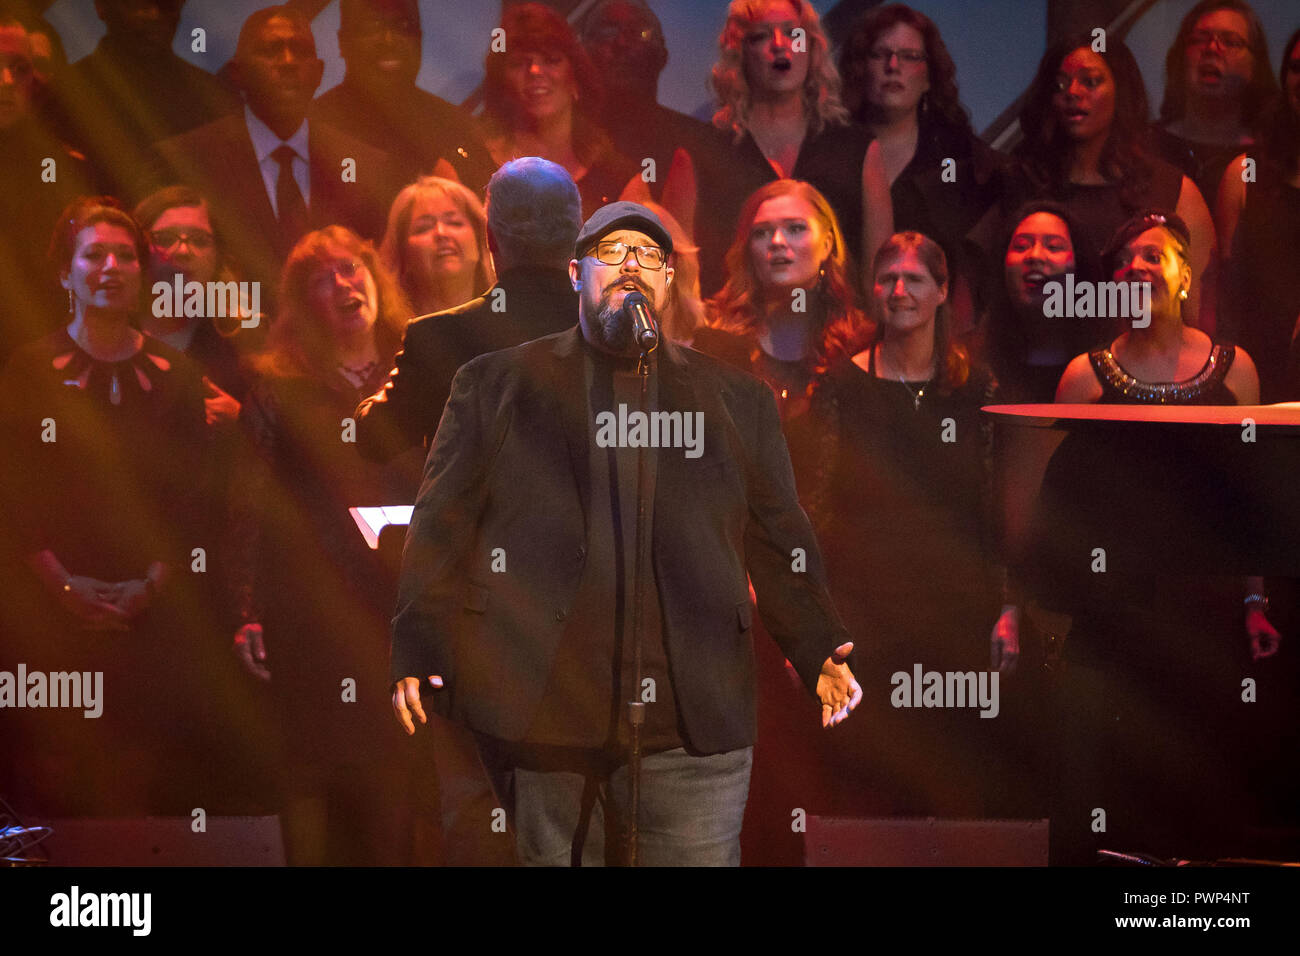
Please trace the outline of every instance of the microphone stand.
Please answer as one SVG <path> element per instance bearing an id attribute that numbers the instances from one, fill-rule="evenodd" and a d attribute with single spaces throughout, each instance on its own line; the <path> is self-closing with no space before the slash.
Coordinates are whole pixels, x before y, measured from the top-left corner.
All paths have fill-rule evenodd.
<path id="1" fill-rule="evenodd" d="M 645 719 L 645 703 L 639 700 L 642 676 L 644 576 L 643 557 L 646 529 L 647 447 L 643 444 L 638 449 L 636 530 L 635 537 L 633 611 L 632 615 L 633 661 L 632 699 L 627 704 L 630 729 L 630 750 L 628 767 L 629 815 L 627 842 L 627 860 L 630 867 L 638 866 L 638 825 L 641 766 L 641 734 Z M 649 352 L 643 345 L 638 362 L 637 373 L 640 378 L 640 409 L 643 415 L 647 415 L 648 378 L 650 369 Z"/>

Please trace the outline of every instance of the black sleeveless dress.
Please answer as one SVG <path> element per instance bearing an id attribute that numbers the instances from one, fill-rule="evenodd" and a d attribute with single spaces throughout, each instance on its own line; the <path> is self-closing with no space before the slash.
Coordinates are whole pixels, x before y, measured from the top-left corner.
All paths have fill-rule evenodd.
<path id="1" fill-rule="evenodd" d="M 736 144 L 731 133 L 715 130 L 706 147 L 694 154 L 697 190 L 696 236 L 700 250 L 700 289 L 705 298 L 717 292 L 726 280 L 724 257 L 734 238 L 738 216 L 745 201 L 757 189 L 779 177 L 749 132 Z M 864 127 L 855 124 L 827 125 L 819 133 L 806 135 L 790 178 L 809 182 L 823 194 L 834 211 L 853 259 L 860 263 L 863 222 L 861 176 L 867 150 L 874 136 Z"/>
<path id="2" fill-rule="evenodd" d="M 1235 347 L 1229 344 L 1214 343 L 1204 364 L 1197 374 L 1183 381 L 1162 383 L 1145 382 L 1130 375 L 1118 362 L 1108 346 L 1089 353 L 1089 360 L 1103 390 L 1099 403 L 1104 404 L 1217 405 L 1237 405 L 1236 399 L 1225 383 L 1236 353 Z"/>
<path id="3" fill-rule="evenodd" d="M 1039 505 L 1033 593 L 1042 604 L 1072 616 L 1058 690 L 1059 778 L 1051 829 L 1054 863 L 1087 864 L 1099 848 L 1193 859 L 1229 855 L 1238 845 L 1237 824 L 1248 815 L 1252 799 L 1235 764 L 1241 747 L 1240 678 L 1250 672 L 1242 608 L 1244 569 L 1224 566 L 1242 518 L 1222 501 L 1235 476 L 1221 473 L 1242 441 L 1238 430 L 1171 428 L 1139 422 L 1074 428 L 1060 444 L 1045 472 Z M 1236 352 L 1232 345 L 1216 343 L 1196 376 L 1173 383 L 1145 383 L 1123 370 L 1108 347 L 1089 354 L 1107 404 L 1234 405 L 1237 401 L 1224 383 Z M 1104 810 L 1105 831 L 1094 829 L 1097 809 Z"/>

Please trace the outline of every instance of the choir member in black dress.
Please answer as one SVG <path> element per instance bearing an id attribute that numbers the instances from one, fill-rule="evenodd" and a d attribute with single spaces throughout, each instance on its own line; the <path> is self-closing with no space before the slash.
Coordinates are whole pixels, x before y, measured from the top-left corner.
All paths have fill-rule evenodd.
<path id="1" fill-rule="evenodd" d="M 1259 395 L 1259 381 L 1253 360 L 1243 349 L 1216 340 L 1185 322 L 1184 315 L 1194 281 L 1192 235 L 1186 223 L 1175 213 L 1165 210 L 1146 210 L 1123 224 L 1102 254 L 1114 282 L 1150 284 L 1149 324 L 1137 320 L 1106 347 L 1074 357 L 1066 369 L 1057 388 L 1057 402 L 1084 403 L 1091 402 L 1177 404 L 1257 404 Z"/>
<path id="2" fill-rule="evenodd" d="M 1152 127 L 1154 149 L 1162 158 L 1179 167 L 1196 184 L 1207 204 L 1213 209 L 1220 181 L 1230 160 L 1258 137 L 1265 111 L 1278 91 L 1272 73 L 1266 35 L 1255 11 L 1243 0 L 1201 0 L 1183 19 L 1165 60 L 1165 91 L 1158 122 Z"/>
<path id="3" fill-rule="evenodd" d="M 534 155 L 559 164 L 569 172 L 582 195 L 584 217 L 624 194 L 625 190 L 643 188 L 638 165 L 618 152 L 600 126 L 607 111 L 629 109 L 627 102 L 605 102 L 601 80 L 572 28 L 560 14 L 539 2 L 512 5 L 504 11 L 500 28 L 507 38 L 505 51 L 487 53 L 481 134 L 495 164 L 523 156 Z"/>
<path id="4" fill-rule="evenodd" d="M 417 316 L 457 307 L 485 293 L 497 279 L 488 247 L 486 216 L 482 203 L 465 185 L 441 177 L 427 176 L 405 187 L 394 200 L 379 251 L 382 262 L 398 279 Z"/>
<path id="5" fill-rule="evenodd" d="M 349 508 L 405 504 L 413 500 L 419 471 L 419 451 L 383 466 L 366 462 L 355 451 L 352 418 L 358 400 L 377 389 L 387 374 L 410 309 L 370 245 L 341 226 L 311 232 L 297 244 L 286 265 L 269 353 L 241 411 L 241 423 L 256 455 L 241 472 L 241 487 L 232 498 L 235 598 L 242 623 L 234 638 L 234 652 L 249 673 L 271 684 L 285 733 L 282 824 L 290 864 L 407 862 L 411 787 L 398 768 L 404 765 L 401 736 L 388 717 L 387 624 L 394 601 L 394 580 L 380 555 L 368 546 Z"/>
<path id="6" fill-rule="evenodd" d="M 1177 856 L 1221 856 L 1234 846 L 1234 829 L 1251 813 L 1251 797 L 1232 761 L 1249 742 L 1239 739 L 1241 675 L 1277 652 L 1280 637 L 1266 616 L 1262 577 L 1246 578 L 1243 612 L 1243 577 L 1220 572 L 1224 543 L 1240 538 L 1244 517 L 1222 503 L 1235 478 L 1220 471 L 1242 442 L 1237 428 L 1182 437 L 1174 471 L 1163 442 L 1174 438 L 1144 424 L 1070 433 L 1056 450 L 1043 479 L 1040 543 L 1032 589 L 1049 605 L 1074 619 L 1064 646 L 1065 673 L 1059 689 L 1061 780 L 1052 829 L 1056 862 L 1087 863 L 1099 848 Z M 1256 403 L 1259 383 L 1250 355 L 1185 324 L 1181 315 L 1192 278 L 1189 228 L 1173 212 L 1152 210 L 1126 221 L 1106 249 L 1106 264 L 1115 281 L 1151 283 L 1150 325 L 1128 329 L 1109 345 L 1073 359 L 1060 382 L 1057 401 L 1083 403 L 1233 405 Z M 1107 810 L 1105 831 L 1091 827 L 1096 807 Z M 1160 554 L 1160 543 L 1178 533 L 1178 550 Z M 1132 542 L 1160 555 L 1143 558 Z"/>
<path id="7" fill-rule="evenodd" d="M 695 331 L 694 347 L 744 369 L 767 382 L 775 394 L 784 420 L 804 410 L 816 368 L 825 361 L 826 333 L 832 324 L 852 317 L 861 322 L 843 233 L 827 199 L 809 183 L 780 179 L 758 189 L 744 204 L 727 257 L 727 285 L 706 304 L 710 325 Z"/>
<path id="8" fill-rule="evenodd" d="M 1120 39 L 1108 35 L 1104 52 L 1094 52 L 1092 36 L 1082 33 L 1054 43 L 1040 61 L 1019 118 L 1024 137 L 1013 153 L 1018 163 L 1007 189 L 1008 209 L 1034 197 L 1060 200 L 1073 214 L 1077 228 L 1073 236 L 1076 249 L 1096 257 L 1118 227 L 1143 208 L 1163 208 L 1175 210 L 1191 228 L 1193 285 L 1186 316 L 1196 326 L 1213 330 L 1216 253 L 1214 226 L 1207 206 L 1195 184 L 1179 170 L 1146 149 L 1148 101 L 1137 60 Z"/>
<path id="9" fill-rule="evenodd" d="M 147 244 L 142 229 L 109 197 L 78 199 L 60 214 L 50 252 L 71 312 L 64 327 L 16 351 L 0 377 L 3 441 L 10 456 L 2 475 L 7 528 L 35 578 L 9 590 L 7 632 L 30 671 L 103 673 L 96 714 L 86 720 L 80 708 L 33 711 L 17 801 L 49 816 L 182 814 L 209 803 L 203 709 L 209 691 L 203 651 L 210 644 L 193 585 L 213 548 L 200 517 L 210 499 L 206 488 L 208 443 L 201 371 L 177 350 L 138 331 Z"/>
<path id="10" fill-rule="evenodd" d="M 1300 285 L 1295 281 L 1294 267 L 1300 256 L 1300 30 L 1290 37 L 1284 49 L 1281 71 L 1283 94 L 1271 108 L 1256 146 L 1234 158 L 1224 172 L 1216 214 L 1222 248 L 1229 253 L 1221 305 L 1227 330 L 1258 362 L 1261 396 L 1265 403 L 1300 400 L 1300 348 L 1295 341 L 1300 324 Z"/>
<path id="11" fill-rule="evenodd" d="M 719 42 L 719 58 L 712 70 L 711 84 L 719 107 L 712 120 L 719 132 L 710 148 L 673 167 L 664 202 L 701 246 L 701 288 L 706 296 L 716 293 L 726 277 L 722 256 L 744 200 L 765 183 L 784 178 L 808 181 L 827 198 L 844 231 L 850 259 L 858 268 L 893 230 L 889 190 L 879 147 L 868 130 L 852 122 L 840 99 L 840 81 L 815 9 L 803 0 L 733 0 Z"/>
<path id="12" fill-rule="evenodd" d="M 899 707 L 894 701 L 900 671 L 911 681 L 917 664 L 925 671 L 999 672 L 1005 678 L 1019 659 L 1019 609 L 1004 596 L 1004 574 L 997 562 L 989 518 L 991 433 L 979 409 L 994 400 L 995 381 L 953 337 L 947 306 L 950 274 L 940 246 L 916 232 L 893 235 L 876 256 L 873 290 L 879 324 L 874 330 L 854 317 L 832 329 L 836 357 L 815 386 L 809 415 L 789 423 L 790 443 L 800 492 L 823 547 L 832 592 L 850 630 L 860 635 L 859 666 L 867 676 L 862 706 L 872 706 L 872 720 L 836 740 L 831 759 L 849 786 L 832 788 L 831 813 L 984 817 L 1013 799 L 1010 769 L 996 729 L 1007 723 L 1005 714 L 983 719 L 976 708 L 942 711 Z M 1003 709 L 1012 692 L 1003 683 L 998 708 Z"/>

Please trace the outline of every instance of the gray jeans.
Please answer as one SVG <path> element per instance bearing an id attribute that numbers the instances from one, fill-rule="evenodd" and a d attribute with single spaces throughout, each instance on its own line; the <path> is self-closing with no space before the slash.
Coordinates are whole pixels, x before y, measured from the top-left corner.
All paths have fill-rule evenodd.
<path id="1" fill-rule="evenodd" d="M 753 752 L 751 747 L 711 756 L 693 756 L 681 748 L 643 756 L 638 839 L 640 866 L 738 866 L 741 858 L 739 838 L 747 799 Z M 592 768 L 530 769 L 496 760 L 488 747 L 482 755 L 516 837 L 516 853 L 522 866 L 600 866 L 606 863 L 607 838 L 621 840 L 627 815 L 627 767 L 625 763 L 606 773 Z M 610 858 L 621 856 L 620 848 Z"/>

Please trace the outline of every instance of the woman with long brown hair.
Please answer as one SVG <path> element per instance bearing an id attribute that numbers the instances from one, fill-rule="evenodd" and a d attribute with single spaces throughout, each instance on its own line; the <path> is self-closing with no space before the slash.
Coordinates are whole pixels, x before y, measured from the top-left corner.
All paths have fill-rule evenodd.
<path id="1" fill-rule="evenodd" d="M 500 28 L 507 39 L 505 50 L 488 52 L 485 65 L 484 110 L 481 120 L 482 138 L 497 165 L 522 156 L 534 155 L 562 165 L 570 174 L 581 193 L 584 219 L 606 204 L 615 201 L 630 187 L 641 186 L 637 164 L 617 152 L 599 124 L 603 98 L 600 80 L 576 34 L 561 14 L 541 3 L 512 4 L 504 11 Z"/>
<path id="2" fill-rule="evenodd" d="M 919 231 L 935 239 L 943 248 L 958 281 L 965 287 L 950 296 L 950 308 L 955 309 L 979 283 L 980 265 L 963 239 L 1002 196 L 1004 159 L 977 136 L 959 96 L 955 65 L 936 24 L 928 16 L 901 3 L 889 3 L 869 9 L 856 23 L 838 54 L 844 104 L 855 120 L 873 133 L 880 148 L 893 206 L 893 229 L 900 231 Z M 958 314 L 963 329 L 973 324 L 973 314 Z M 952 182 L 963 184 L 954 190 Z"/>
<path id="3" fill-rule="evenodd" d="M 891 708 L 892 676 L 920 665 L 926 671 L 980 671 L 1013 669 L 1019 656 L 1018 610 L 1005 598 L 989 520 L 991 438 L 979 411 L 993 399 L 995 383 L 953 336 L 949 311 L 950 271 L 941 247 L 921 233 L 905 232 L 893 235 L 875 256 L 873 291 L 878 325 L 873 328 L 854 315 L 838 323 L 828 332 L 830 366 L 815 386 L 809 415 L 789 423 L 789 439 L 802 499 L 818 533 L 833 597 L 851 631 L 859 636 L 858 664 L 878 710 L 835 744 L 836 783 L 828 813 L 975 816 L 1008 809 L 1015 788 L 987 730 L 992 723 L 969 713 L 921 712 Z"/>
<path id="4" fill-rule="evenodd" d="M 1073 241 L 1077 253 L 1096 258 L 1119 225 L 1144 208 L 1160 207 L 1176 211 L 1189 227 L 1192 238 L 1192 269 L 1194 281 L 1186 312 L 1189 323 L 1213 333 L 1217 263 L 1214 222 L 1198 187 L 1180 170 L 1147 149 L 1147 94 L 1140 69 L 1132 52 L 1121 40 L 1110 36 L 1104 49 L 1097 51 L 1089 34 L 1080 33 L 1058 40 L 1042 57 L 1019 116 L 1024 138 L 1013 151 L 1018 164 L 1008 182 L 1007 207 L 1042 197 L 1062 202 L 1076 220 Z"/>
<path id="5" fill-rule="evenodd" d="M 286 736 L 282 816 L 287 853 L 292 864 L 403 862 L 408 848 L 403 790 L 386 761 L 394 758 L 395 737 L 387 711 L 387 624 L 395 588 L 380 554 L 370 548 L 350 513 L 350 508 L 406 504 L 413 500 L 418 476 L 418 452 L 382 466 L 364 461 L 354 447 L 352 415 L 358 401 L 383 383 L 410 312 L 393 276 L 381 265 L 372 246 L 341 226 L 331 226 L 302 237 L 285 264 L 270 348 L 240 416 L 251 453 L 232 503 L 234 598 L 241 623 L 232 648 L 247 671 L 271 685 Z"/>

